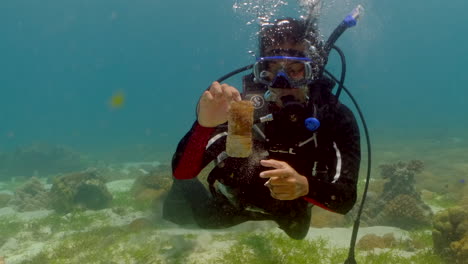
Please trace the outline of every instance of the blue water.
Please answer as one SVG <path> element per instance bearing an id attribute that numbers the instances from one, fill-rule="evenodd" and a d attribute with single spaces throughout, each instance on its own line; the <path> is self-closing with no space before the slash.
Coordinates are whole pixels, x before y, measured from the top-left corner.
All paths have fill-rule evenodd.
<path id="1" fill-rule="evenodd" d="M 52 146 L 64 145 L 108 166 L 107 162 L 146 161 L 169 161 L 179 141 L 194 122 L 197 99 L 211 82 L 230 71 L 252 63 L 255 59 L 248 51 L 255 51 L 257 25 L 247 23 L 257 15 L 244 9 L 233 10 L 234 0 L 166 1 L 156 0 L 0 0 L 0 188 L 11 188 L 32 175 L 49 176 L 64 172 L 62 164 L 82 165 L 56 149 L 46 148 L 57 160 L 45 160 L 47 155 L 31 155 L 26 151 L 15 156 L 15 149 L 41 142 Z M 379 178 L 379 165 L 400 159 L 406 162 L 412 159 L 423 160 L 427 170 L 417 180 L 418 190 L 427 189 L 443 201 L 451 201 L 466 189 L 466 149 L 468 145 L 468 129 L 466 101 L 468 97 L 466 68 L 468 40 L 466 33 L 468 2 L 464 0 L 395 0 L 391 1 L 353 0 L 322 0 L 324 4 L 319 24 L 326 39 L 346 14 L 358 4 L 364 5 L 365 13 L 358 26 L 347 31 L 337 43 L 347 55 L 347 85 L 357 100 L 366 118 L 374 148 L 374 168 L 372 177 Z M 43 230 L 40 226 L 23 222 L 11 226 L 31 233 L 30 237 L 11 233 L 17 241 L 32 239 L 8 251 L 24 254 L 31 243 L 42 242 L 49 245 L 58 238 L 50 235 L 34 238 L 31 229 Z M 145 238 L 136 240 L 146 244 L 154 256 L 169 253 L 163 245 L 159 251 L 160 235 L 153 235 L 157 242 Z M 276 9 L 273 17 L 298 16 L 297 1 L 289 1 L 289 5 Z M 109 99 L 120 90 L 126 95 L 123 107 L 114 109 L 109 106 Z M 333 52 L 327 68 L 339 76 L 340 62 Z M 57 214 L 58 222 L 70 224 L 70 230 L 82 232 L 81 225 L 75 225 Z M 367 149 L 363 147 L 361 178 L 366 173 Z M 108 251 L 89 250 L 90 255 L 113 252 L 107 236 Z M 240 88 L 240 75 L 227 81 Z M 176 239 L 176 249 L 187 253 L 186 242 L 179 245 Z M 340 99 L 356 111 L 344 93 Z M 258 3 L 282 2 L 271 0 L 249 0 Z M 444 153 L 444 144 L 450 144 L 451 150 Z M 124 199 L 115 199 L 117 209 Z M 116 173 L 116 180 L 123 175 Z"/>
<path id="2" fill-rule="evenodd" d="M 255 47 L 255 26 L 246 25 L 250 16 L 233 10 L 233 1 L 219 0 L 185 1 L 140 0 L 136 1 L 111 0 L 1 0 L 0 6 L 0 153 L 38 141 L 67 145 L 85 152 L 112 150 L 138 144 L 152 145 L 168 153 L 173 152 L 177 143 L 193 122 L 196 102 L 200 94 L 213 80 L 234 69 L 252 63 L 253 57 L 247 53 Z M 346 84 L 357 98 L 366 117 L 371 133 L 377 140 L 421 138 L 466 137 L 468 131 L 467 109 L 463 106 L 468 95 L 466 82 L 465 63 L 468 58 L 465 13 L 468 3 L 462 0 L 442 1 L 353 1 L 326 2 L 321 21 L 322 33 L 327 36 L 345 14 L 360 2 L 366 7 L 366 13 L 359 25 L 345 33 L 338 43 L 347 55 L 348 68 Z M 126 98 L 125 105 L 119 109 L 109 109 L 108 102 L 113 93 L 120 90 L 124 91 Z M 329 69 L 337 73 L 339 69 L 336 58 L 331 58 Z M 285 12 L 290 14 L 295 1 L 291 1 Z M 281 16 L 283 11 L 279 9 L 277 16 Z"/>

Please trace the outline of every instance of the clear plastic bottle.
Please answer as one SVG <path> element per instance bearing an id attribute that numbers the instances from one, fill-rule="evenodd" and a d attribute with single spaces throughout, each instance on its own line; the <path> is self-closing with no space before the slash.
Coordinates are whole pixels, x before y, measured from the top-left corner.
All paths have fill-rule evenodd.
<path id="1" fill-rule="evenodd" d="M 226 145 L 226 152 L 229 156 L 242 158 L 249 157 L 252 153 L 252 138 L 253 116 L 254 107 L 250 101 L 239 101 L 237 102 L 232 102 L 230 108 L 228 118 L 228 133 Z"/>

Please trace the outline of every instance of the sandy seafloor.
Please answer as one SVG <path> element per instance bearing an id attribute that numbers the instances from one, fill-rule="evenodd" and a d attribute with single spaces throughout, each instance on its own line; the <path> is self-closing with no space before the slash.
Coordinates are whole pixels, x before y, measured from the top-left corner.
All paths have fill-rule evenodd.
<path id="1" fill-rule="evenodd" d="M 83 259 L 99 259 L 99 263 L 181 263 L 181 258 L 190 263 L 219 263 L 225 251 L 229 251 L 240 235 L 270 233 L 281 235 L 282 231 L 272 223 L 249 222 L 229 229 L 214 231 L 191 229 L 182 229 L 161 219 L 158 214 L 130 209 L 117 213 L 110 208 L 97 211 L 85 211 L 80 213 L 79 219 L 86 219 L 87 224 L 71 226 L 78 216 L 70 214 L 54 217 L 54 211 L 46 210 L 27 212 L 18 212 L 9 207 L 0 208 L 0 221 L 13 221 L 23 230 L 7 240 L 0 248 L 0 261 L 8 264 L 27 263 L 40 253 L 61 256 L 53 263 L 84 263 Z M 450 194 L 452 186 L 464 187 L 461 179 L 468 179 L 468 161 L 465 155 L 468 151 L 468 145 L 464 138 L 454 138 L 446 141 L 430 140 L 419 140 L 419 141 L 382 144 L 374 146 L 373 175 L 378 175 L 378 164 L 415 159 L 424 161 L 425 167 L 423 175 L 418 178 L 420 188 L 430 188 L 433 183 L 435 191 L 442 185 L 449 189 L 446 194 Z M 138 230 L 129 235 L 123 231 L 123 238 L 116 238 L 110 242 L 104 239 L 97 245 L 86 247 L 87 241 L 76 247 L 70 238 L 79 233 L 92 233 L 105 227 L 122 227 L 115 230 L 125 230 L 132 221 L 143 217 L 150 219 L 156 223 L 155 228 Z M 311 228 L 305 241 L 313 241 L 322 238 L 328 241 L 327 250 L 348 249 L 352 228 Z M 358 239 L 367 234 L 383 235 L 392 232 L 397 239 L 408 238 L 408 231 L 393 227 L 375 226 L 373 227 L 361 227 L 358 235 Z M 112 194 L 129 192 L 134 179 L 124 179 L 107 183 L 107 187 Z M 412 257 L 417 251 L 396 250 L 396 255 Z M 61 228 L 54 230 L 53 223 L 40 220 L 48 217 L 61 224 Z M 361 181 L 364 179 L 366 158 L 362 159 Z M 141 257 L 142 254 L 155 254 L 155 256 L 163 256 L 164 261 L 149 255 Z M 431 205 L 434 212 L 445 209 L 436 205 Z M 10 192 L 2 189 L 6 183 L 0 183 L 0 192 Z M 378 254 L 386 249 L 373 251 L 373 254 Z M 59 249 L 70 256 L 60 255 Z M 71 227 L 65 227 L 68 220 Z M 107 235 L 112 238 L 112 230 Z M 110 244 L 104 247 L 102 243 Z M 90 236 L 92 240 L 97 238 Z"/>

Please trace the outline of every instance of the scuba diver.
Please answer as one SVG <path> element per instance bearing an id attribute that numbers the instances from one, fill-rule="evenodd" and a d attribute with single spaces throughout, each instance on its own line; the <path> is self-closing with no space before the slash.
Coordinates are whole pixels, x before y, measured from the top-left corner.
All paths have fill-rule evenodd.
<path id="1" fill-rule="evenodd" d="M 173 157 L 172 164 L 174 182 L 164 202 L 163 218 L 176 224 L 211 229 L 227 228 L 247 221 L 272 220 L 291 238 L 300 240 L 306 236 L 310 227 L 312 206 L 317 206 L 336 213 L 345 214 L 352 209 L 356 201 L 360 158 L 360 134 L 356 120 L 350 109 L 339 101 L 337 96 L 331 92 L 337 82 L 323 75 L 329 50 L 320 39 L 318 29 L 303 19 L 284 18 L 262 27 L 259 33 L 259 56 L 252 68 L 252 73 L 244 77 L 242 92 L 226 83 L 213 82 L 200 98 L 197 108 L 197 118 L 190 130 L 181 140 Z M 254 106 L 253 153 L 247 158 L 229 157 L 226 152 L 228 110 L 232 101 L 250 100 Z M 209 174 L 205 185 L 197 176 L 210 162 L 214 162 L 214 167 Z"/>

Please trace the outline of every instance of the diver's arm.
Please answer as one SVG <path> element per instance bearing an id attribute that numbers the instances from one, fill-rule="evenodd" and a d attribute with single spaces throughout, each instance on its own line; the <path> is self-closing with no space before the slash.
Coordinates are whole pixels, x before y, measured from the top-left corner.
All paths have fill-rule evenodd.
<path id="1" fill-rule="evenodd" d="M 358 127 L 353 113 L 344 105 L 339 105 L 340 109 L 336 116 L 337 122 L 332 132 L 334 135 L 334 148 L 336 152 L 335 161 L 330 164 L 336 164 L 336 169 L 328 172 L 334 174 L 327 176 L 332 182 L 316 177 L 308 177 L 309 185 L 309 193 L 303 198 L 308 201 L 322 207 L 340 214 L 345 214 L 352 209 L 357 197 L 357 183 L 360 161 L 360 136 Z"/>
<path id="2" fill-rule="evenodd" d="M 208 162 L 206 158 L 204 160 L 206 146 L 211 136 L 215 130 L 215 128 L 204 127 L 195 122 L 190 130 L 182 139 L 179 143 L 176 151 L 173 157 L 172 162 L 173 174 L 176 179 L 190 179 L 196 177 L 201 170 L 206 166 Z"/>
<path id="3" fill-rule="evenodd" d="M 222 146 L 220 146 L 219 141 L 207 147 L 209 140 L 216 130 L 222 131 L 226 129 L 222 124 L 227 123 L 228 112 L 231 101 L 241 101 L 240 94 L 237 89 L 227 84 L 221 84 L 217 82 L 213 82 L 211 86 L 203 93 L 199 101 L 197 109 L 197 120 L 189 131 L 180 142 L 173 157 L 172 165 L 174 177 L 178 179 L 190 179 L 196 177 L 201 170 L 222 151 Z"/>
<path id="4" fill-rule="evenodd" d="M 214 140 L 221 137 L 217 135 L 226 135 L 225 131 L 227 130 L 226 125 L 221 125 L 214 128 L 203 127 L 196 121 L 189 132 L 185 135 L 179 143 L 176 151 L 173 157 L 172 162 L 173 174 L 176 179 L 191 179 L 196 177 L 199 173 L 207 164 L 215 159 L 221 152 L 225 150 L 225 144 L 223 140 Z"/>

